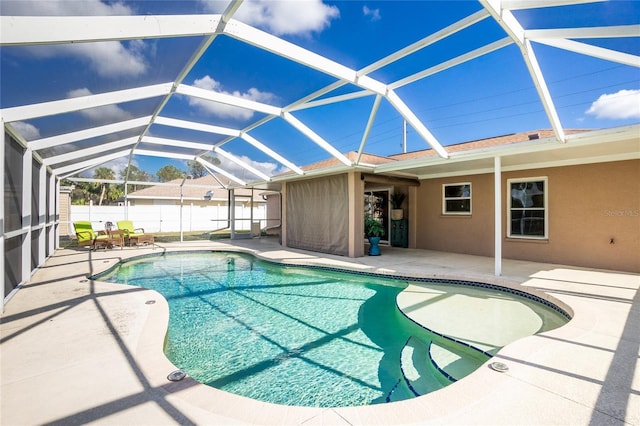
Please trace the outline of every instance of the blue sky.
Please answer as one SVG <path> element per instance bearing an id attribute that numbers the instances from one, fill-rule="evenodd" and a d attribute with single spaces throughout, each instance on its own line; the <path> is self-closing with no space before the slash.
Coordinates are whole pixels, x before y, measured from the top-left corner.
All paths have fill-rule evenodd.
<path id="1" fill-rule="evenodd" d="M 360 69 L 481 9 L 477 1 L 246 1 L 233 17 L 356 70 Z M 173 81 L 201 42 L 198 37 L 61 46 L 11 47 L 1 48 L 1 108 Z M 512 45 L 396 90 L 398 94 L 442 144 L 446 145 L 510 133 L 551 128 L 517 47 Z M 537 44 L 533 46 L 564 128 L 607 128 L 640 122 L 640 71 L 636 68 Z M 220 35 L 187 76 L 183 83 L 283 107 L 333 82 L 334 78 L 228 37 Z M 170 14 L 217 13 L 226 8 L 227 1 L 134 1 L 0 1 L 1 15 Z M 640 1 L 614 1 L 513 12 L 526 29 L 640 24 Z M 369 75 L 388 84 L 506 36 L 491 17 L 455 35 Z M 342 152 L 357 150 L 373 103 L 373 95 L 346 102 L 294 112 L 295 116 Z M 13 124 L 30 140 L 151 114 L 161 100 L 156 98 Z M 225 107 L 175 94 L 161 113 L 165 116 L 240 129 L 262 118 L 260 114 Z M 280 118 L 274 119 L 249 133 L 296 164 L 301 166 L 330 157 Z M 365 151 L 387 156 L 401 151 L 402 120 L 397 111 L 383 101 Z M 242 140 L 233 140 L 222 147 L 270 174 L 283 167 Z M 148 135 L 215 144 L 225 137 L 155 125 Z M 640 56 L 640 37 L 622 39 L 588 40 L 581 41 Z M 185 169 L 183 161 L 137 156 L 134 163 L 152 174 L 168 162 Z M 408 150 L 428 149 L 428 145 L 410 127 L 407 132 Z M 80 149 L 105 140 L 74 143 L 76 149 Z M 116 169 L 126 164 L 127 157 L 108 164 Z M 228 170 L 242 174 L 234 164 L 223 164 Z M 45 156 L 59 153 L 55 148 L 41 153 Z M 348 86 L 331 95 L 356 90 Z"/>

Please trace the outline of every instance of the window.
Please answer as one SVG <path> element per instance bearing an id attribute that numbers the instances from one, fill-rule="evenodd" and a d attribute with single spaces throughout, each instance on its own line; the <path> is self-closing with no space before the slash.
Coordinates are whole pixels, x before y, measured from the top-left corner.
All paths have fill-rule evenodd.
<path id="1" fill-rule="evenodd" d="M 521 238 L 543 239 L 548 237 L 547 198 L 547 178 L 530 178 L 528 179 L 510 179 L 507 181 L 509 190 L 508 199 L 508 237 Z"/>
<path id="2" fill-rule="evenodd" d="M 443 214 L 450 214 L 467 215 L 471 214 L 471 183 L 458 183 L 454 184 L 443 184 Z"/>

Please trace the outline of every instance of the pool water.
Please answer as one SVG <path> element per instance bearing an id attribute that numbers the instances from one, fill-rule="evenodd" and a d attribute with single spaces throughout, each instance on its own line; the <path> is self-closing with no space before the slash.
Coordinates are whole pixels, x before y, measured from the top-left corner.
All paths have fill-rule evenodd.
<path id="1" fill-rule="evenodd" d="M 162 294 L 169 303 L 170 317 L 165 353 L 174 364 L 199 382 L 233 393 L 260 400 L 284 405 L 328 407 L 367 405 L 407 399 L 442 388 L 482 365 L 489 358 L 488 354 L 430 332 L 407 318 L 397 308 L 396 297 L 409 284 L 404 281 L 299 267 L 287 267 L 257 260 L 253 256 L 233 253 L 207 252 L 156 256 L 123 263 L 99 279 L 153 289 Z M 458 377 L 452 377 L 430 360 L 430 352 L 440 357 L 455 356 Z"/>

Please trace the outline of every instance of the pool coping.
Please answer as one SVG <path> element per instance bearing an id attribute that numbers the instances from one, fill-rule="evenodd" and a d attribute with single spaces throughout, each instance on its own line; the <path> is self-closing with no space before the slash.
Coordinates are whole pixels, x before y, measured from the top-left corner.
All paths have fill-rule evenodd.
<path id="1" fill-rule="evenodd" d="M 165 299 L 153 291 L 116 290 L 123 286 L 86 279 L 123 259 L 154 252 L 148 247 L 96 252 L 74 248 L 57 250 L 5 307 L 0 325 L 2 332 L 2 395 L 0 419 L 3 424 L 85 423 L 118 424 L 315 424 L 350 425 L 449 424 L 594 424 L 611 423 L 640 425 L 640 368 L 637 357 L 640 346 L 640 274 L 509 260 L 503 260 L 504 277 L 493 277 L 493 259 L 423 250 L 383 248 L 383 256 L 354 259 L 284 248 L 274 241 L 252 240 L 156 245 L 156 251 L 218 250 L 248 252 L 264 259 L 283 259 L 294 265 L 301 262 L 356 270 L 397 273 L 418 272 L 419 276 L 489 282 L 545 293 L 573 308 L 573 319 L 561 328 L 519 340 L 501 349 L 492 359 L 509 365 L 509 371 L 502 373 L 490 369 L 487 364 L 461 380 L 433 393 L 403 401 L 360 407 L 322 408 L 290 407 L 256 401 L 207 387 L 188 378 L 176 383 L 166 379 L 175 367 L 164 356 L 163 347 L 169 315 Z"/>

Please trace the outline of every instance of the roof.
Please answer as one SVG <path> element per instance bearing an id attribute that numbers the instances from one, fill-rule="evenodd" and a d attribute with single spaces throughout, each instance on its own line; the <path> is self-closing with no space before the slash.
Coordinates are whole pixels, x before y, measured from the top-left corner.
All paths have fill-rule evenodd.
<path id="1" fill-rule="evenodd" d="M 153 185 L 128 194 L 128 199 L 169 199 L 178 200 L 182 197 L 187 200 L 221 200 L 226 202 L 228 199 L 228 190 L 222 187 L 213 175 L 207 175 L 202 177 L 193 179 L 185 179 L 183 185 L 183 179 L 177 179 L 167 182 L 162 185 Z M 251 196 L 251 189 L 238 188 L 234 190 L 237 196 Z"/>
<path id="2" fill-rule="evenodd" d="M 0 35 L 2 58 L 0 113 L 8 134 L 25 148 L 57 178 L 76 177 L 98 166 L 138 164 L 153 159 L 171 164 L 195 160 L 212 172 L 229 178 L 233 186 L 277 189 L 278 181 L 342 169 L 368 168 L 377 172 L 422 176 L 476 169 L 479 163 L 462 165 L 460 141 L 545 127 L 552 130 L 539 140 L 489 145 L 493 138 L 477 141 L 477 150 L 507 149 L 519 167 L 524 151 L 561 149 L 563 162 L 637 157 L 637 147 L 629 142 L 640 130 L 637 113 L 609 115 L 612 108 L 622 112 L 639 97 L 637 69 L 640 65 L 640 4 L 636 2 L 605 2 L 585 0 L 506 1 L 412 2 L 377 2 L 374 10 L 364 2 L 263 2 L 234 0 L 215 2 L 96 1 L 85 11 L 52 0 L 46 9 L 31 1 L 2 1 Z M 600 125 L 593 137 L 576 138 L 567 130 L 586 118 Z M 396 155 L 403 136 L 414 152 Z M 297 8 L 316 21 L 287 18 Z M 369 152 L 359 158 L 352 153 Z"/>
<path id="3" fill-rule="evenodd" d="M 475 140 L 447 146 L 447 150 L 451 153 L 498 147 L 527 142 L 533 145 L 538 141 L 551 139 L 555 137 L 553 130 L 548 129 L 546 130 L 537 130 L 526 132 L 516 133 Z M 438 155 L 434 151 L 430 149 L 423 150 L 392 155 L 389 158 L 396 160 L 406 160 Z M 579 129 L 566 129 L 564 134 L 569 135 L 590 131 L 587 129 L 581 130 Z"/>

